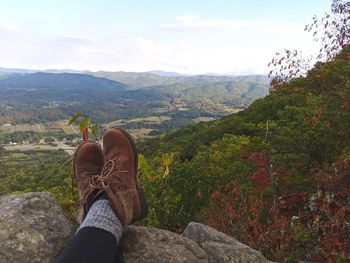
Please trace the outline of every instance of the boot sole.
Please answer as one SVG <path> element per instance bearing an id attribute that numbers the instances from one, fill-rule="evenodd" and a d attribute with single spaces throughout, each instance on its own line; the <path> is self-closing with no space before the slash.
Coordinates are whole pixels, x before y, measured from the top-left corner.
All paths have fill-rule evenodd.
<path id="1" fill-rule="evenodd" d="M 141 207 L 141 215 L 138 217 L 134 219 L 132 223 L 136 221 L 140 220 L 146 217 L 148 213 L 148 206 L 147 204 L 145 191 L 143 187 L 139 187 L 137 182 L 138 168 L 138 156 L 136 148 L 136 146 L 133 139 L 129 134 L 128 132 L 121 128 L 111 128 L 113 129 L 121 131 L 128 139 L 132 146 L 132 148 L 135 158 L 134 176 L 136 187 L 138 194 L 139 199 Z"/>

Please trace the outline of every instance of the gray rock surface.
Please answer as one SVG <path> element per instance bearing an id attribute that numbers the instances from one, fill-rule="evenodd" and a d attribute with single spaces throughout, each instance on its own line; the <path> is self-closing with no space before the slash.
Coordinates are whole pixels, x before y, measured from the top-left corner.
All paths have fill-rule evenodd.
<path id="1" fill-rule="evenodd" d="M 41 193 L 29 193 L 18 195 L 6 195 L 0 196 L 0 263 L 15 262 L 53 262 L 55 258 L 67 244 L 73 232 L 73 226 L 65 217 L 54 196 L 50 193 L 43 192 Z"/>
<path id="2" fill-rule="evenodd" d="M 238 263 L 264 263 L 269 262 L 261 253 L 257 251 L 229 236 L 212 228 L 202 224 L 191 222 L 186 228 L 183 234 L 187 238 L 191 239 L 197 243 L 205 250 L 208 255 L 210 263 L 214 263 L 218 262 L 223 263 L 227 262 Z"/>
<path id="3" fill-rule="evenodd" d="M 120 245 L 120 247 L 123 253 L 126 263 L 141 262 L 163 263 L 176 262 L 184 262 L 189 263 L 194 262 L 199 263 L 204 262 L 208 262 L 207 254 L 196 243 L 189 239 L 180 235 L 164 230 L 142 227 L 130 227 L 125 230 Z"/>
<path id="4" fill-rule="evenodd" d="M 45 262 L 53 262 L 67 244 L 74 233 L 75 227 L 65 217 L 54 196 L 50 193 L 29 193 L 18 195 L 6 195 L 0 196 L 0 263 Z M 265 263 L 269 262 L 261 253 L 214 229 L 198 223 L 190 223 L 185 230 L 183 236 L 164 230 L 142 227 L 128 227 L 124 232 L 120 245 L 121 250 L 127 263 L 140 262 L 164 263 L 199 262 L 236 262 L 243 263 L 260 262 Z"/>

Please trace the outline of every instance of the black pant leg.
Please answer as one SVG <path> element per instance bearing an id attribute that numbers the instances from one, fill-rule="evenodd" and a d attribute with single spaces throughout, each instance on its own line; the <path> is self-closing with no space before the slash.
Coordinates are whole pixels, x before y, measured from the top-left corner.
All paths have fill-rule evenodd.
<path id="1" fill-rule="evenodd" d="M 108 263 L 123 262 L 122 257 L 120 252 L 117 248 L 117 242 L 114 236 L 110 233 L 104 230 L 98 228 L 90 227 L 85 227 L 78 232 L 68 246 L 56 261 L 58 263 Z"/>

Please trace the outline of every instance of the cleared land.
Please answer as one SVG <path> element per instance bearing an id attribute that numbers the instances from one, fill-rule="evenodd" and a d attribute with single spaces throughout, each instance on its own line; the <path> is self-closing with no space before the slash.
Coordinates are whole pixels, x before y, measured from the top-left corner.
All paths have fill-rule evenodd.
<path id="1" fill-rule="evenodd" d="M 74 125 L 72 126 L 67 126 L 68 120 L 58 120 L 60 121 L 55 121 L 49 122 L 45 124 L 41 123 L 33 124 L 5 124 L 0 126 L 0 132 L 6 133 L 10 133 L 18 131 L 24 131 L 41 132 L 60 131 L 60 130 L 67 134 L 75 134 L 79 133 L 78 131 L 78 127 Z"/>
<path id="2" fill-rule="evenodd" d="M 134 138 L 138 138 L 147 136 L 150 132 L 154 130 L 155 129 L 151 129 L 144 128 L 140 129 L 129 129 L 128 131 Z"/>
<path id="3" fill-rule="evenodd" d="M 57 148 L 56 146 L 44 145 L 12 145 L 8 146 L 4 146 L 5 150 L 12 151 L 22 151 L 39 150 L 57 150 Z"/>
<path id="4" fill-rule="evenodd" d="M 199 117 L 192 120 L 196 123 L 201 122 L 206 122 L 214 120 L 214 118 L 210 117 Z"/>
<path id="5" fill-rule="evenodd" d="M 169 116 L 148 116 L 150 117 L 141 118 L 137 118 L 128 120 L 125 122 L 142 122 L 153 123 L 158 124 L 164 121 L 170 120 L 173 119 Z"/>
<path id="6" fill-rule="evenodd" d="M 55 131 L 62 131 L 67 134 L 79 134 L 79 128 L 77 125 L 67 126 L 68 120 L 59 120 L 57 121 L 52 121 L 47 123 L 27 124 L 5 124 L 0 126 L 0 132 L 6 133 L 10 133 L 18 131 L 46 132 Z M 111 122 L 104 125 L 107 128 L 115 127 L 120 126 L 127 123 L 142 123 L 155 124 L 159 124 L 165 121 L 171 120 L 171 116 L 149 116 L 149 117 L 129 119 L 122 119 Z M 153 129 L 138 129 L 136 130 L 132 130 L 132 132 L 138 135 L 143 134 L 148 134 Z"/>
<path id="7" fill-rule="evenodd" d="M 10 151 L 23 151 L 23 152 L 27 151 L 31 151 L 36 150 L 34 151 L 51 150 L 56 150 L 61 149 L 65 151 L 69 154 L 72 155 L 76 148 L 77 147 L 73 147 L 61 144 L 62 145 L 56 146 L 49 145 L 33 144 L 22 144 L 20 145 L 6 145 L 4 146 L 5 150 Z M 16 153 L 19 155 L 20 155 L 20 153 Z"/>
<path id="8" fill-rule="evenodd" d="M 46 123 L 28 124 L 5 124 L 0 126 L 0 133 L 12 133 L 18 131 L 29 131 L 38 133 L 49 132 L 63 132 L 68 135 L 76 134 L 80 134 L 79 127 L 76 125 L 67 126 L 68 120 L 60 120 L 56 121 L 51 121 Z M 105 129 L 115 127 L 119 127 L 131 123 L 158 124 L 173 119 L 169 116 L 162 115 L 160 116 L 150 116 L 142 118 L 124 119 L 120 119 L 103 125 Z M 52 146 L 47 146 L 39 145 L 41 146 L 27 145 L 7 145 L 5 149 L 12 150 L 18 149 L 22 151 L 29 150 L 45 150 L 58 149 Z M 132 136 L 136 138 L 146 137 L 155 129 L 149 128 L 142 128 L 137 129 L 128 129 Z M 65 150 L 70 153 L 72 153 L 70 149 Z"/>
<path id="9" fill-rule="evenodd" d="M 122 119 L 111 122 L 108 123 L 104 125 L 107 128 L 120 126 L 126 123 L 142 123 L 155 124 L 159 124 L 165 121 L 173 119 L 169 116 L 161 115 L 163 116 L 150 116 L 142 118 L 126 119 Z"/>

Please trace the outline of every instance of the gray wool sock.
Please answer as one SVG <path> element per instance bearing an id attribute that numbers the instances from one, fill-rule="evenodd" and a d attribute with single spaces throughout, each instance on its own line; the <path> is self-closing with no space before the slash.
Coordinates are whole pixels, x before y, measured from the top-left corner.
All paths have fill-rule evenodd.
<path id="1" fill-rule="evenodd" d="M 87 227 L 93 227 L 105 230 L 105 231 L 109 232 L 116 238 L 118 243 L 123 232 L 123 228 L 121 223 L 113 211 L 110 205 L 109 200 L 102 196 L 102 198 L 98 198 L 92 205 L 89 210 L 85 218 L 78 229 L 76 233 L 81 229 Z"/>

